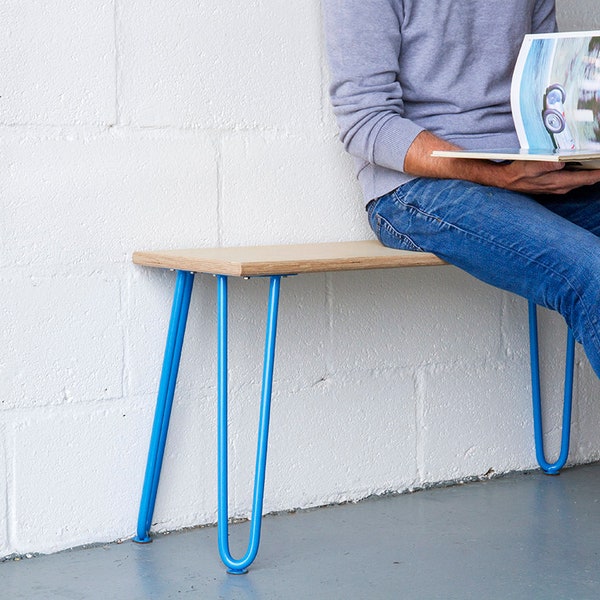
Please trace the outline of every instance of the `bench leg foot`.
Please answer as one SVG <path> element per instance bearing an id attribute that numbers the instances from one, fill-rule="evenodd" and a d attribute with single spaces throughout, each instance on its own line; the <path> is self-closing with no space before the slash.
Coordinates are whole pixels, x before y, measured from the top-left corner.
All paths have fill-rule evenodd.
<path id="1" fill-rule="evenodd" d="M 570 328 L 567 333 L 567 341 L 562 425 L 561 446 L 559 456 L 555 462 L 551 463 L 547 461 L 545 456 L 540 385 L 539 359 L 536 305 L 530 301 L 529 308 L 530 352 L 531 362 L 532 392 L 533 407 L 534 433 L 537 461 L 543 471 L 549 475 L 558 475 L 567 460 L 569 452 L 572 405 L 573 381 L 575 340 Z"/>
<path id="2" fill-rule="evenodd" d="M 262 517 L 271 399 L 280 285 L 281 276 L 271 276 L 268 307 L 259 422 L 251 522 L 248 546 L 245 555 L 240 559 L 234 559 L 229 550 L 228 482 L 227 390 L 227 276 L 218 276 L 217 288 L 218 300 L 218 439 L 218 544 L 220 556 L 230 574 L 243 574 L 254 560 L 259 548 Z"/>
<path id="3" fill-rule="evenodd" d="M 194 274 L 178 270 L 169 326 L 152 432 L 138 517 L 137 534 L 132 540 L 139 543 L 147 543 L 151 541 L 149 534 L 155 503 L 170 417 L 180 359 L 194 279 Z"/>

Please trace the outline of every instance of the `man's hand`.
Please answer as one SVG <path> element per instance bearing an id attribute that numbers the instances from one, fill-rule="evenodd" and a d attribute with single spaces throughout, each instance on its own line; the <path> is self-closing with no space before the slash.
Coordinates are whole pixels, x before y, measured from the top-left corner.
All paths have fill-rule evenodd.
<path id="1" fill-rule="evenodd" d="M 462 179 L 489 186 L 498 187 L 527 194 L 563 194 L 573 189 L 600 182 L 600 170 L 564 170 L 564 164 L 532 161 L 516 161 L 509 163 L 497 163 L 484 160 L 431 157 L 432 150 L 455 150 L 459 148 L 423 130 L 415 139 L 409 149 L 405 159 L 404 169 L 407 173 L 418 176 L 445 179 Z"/>
<path id="2" fill-rule="evenodd" d="M 511 190 L 529 194 L 564 194 L 576 188 L 597 183 L 600 179 L 600 170 L 564 170 L 565 165 L 560 163 L 515 161 L 508 164 L 503 165 L 503 184 L 499 186 Z"/>

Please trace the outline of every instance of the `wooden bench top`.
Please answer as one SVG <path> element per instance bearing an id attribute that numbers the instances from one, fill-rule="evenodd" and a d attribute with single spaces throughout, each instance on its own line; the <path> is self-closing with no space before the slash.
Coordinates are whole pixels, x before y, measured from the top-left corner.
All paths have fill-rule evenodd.
<path id="1" fill-rule="evenodd" d="M 140 265 L 194 272 L 247 277 L 354 270 L 443 265 L 447 263 L 430 253 L 388 249 L 375 240 L 365 241 L 242 247 L 203 248 L 156 251 L 139 251 L 133 253 L 133 262 Z"/>

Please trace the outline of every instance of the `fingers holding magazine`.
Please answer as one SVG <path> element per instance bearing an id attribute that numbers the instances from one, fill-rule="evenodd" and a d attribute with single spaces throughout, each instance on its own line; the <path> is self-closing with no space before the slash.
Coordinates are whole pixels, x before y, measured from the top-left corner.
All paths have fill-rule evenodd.
<path id="1" fill-rule="evenodd" d="M 516 161 L 499 165 L 503 172 L 503 178 L 499 183 L 499 187 L 528 194 L 564 194 L 574 189 L 600 182 L 600 169 L 582 169 L 573 169 L 566 163 L 530 161 Z"/>

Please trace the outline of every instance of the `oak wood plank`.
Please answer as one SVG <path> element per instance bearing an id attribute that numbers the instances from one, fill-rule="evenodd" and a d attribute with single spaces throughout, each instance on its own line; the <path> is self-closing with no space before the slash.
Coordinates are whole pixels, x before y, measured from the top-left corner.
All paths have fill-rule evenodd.
<path id="1" fill-rule="evenodd" d="M 195 272 L 236 276 L 259 276 L 389 268 L 445 265 L 446 263 L 433 254 L 424 252 L 414 252 L 387 248 L 375 240 L 362 241 L 285 245 L 208 248 L 197 248 L 173 250 L 143 251 L 133 252 L 133 263 L 150 267 L 165 268 Z"/>

